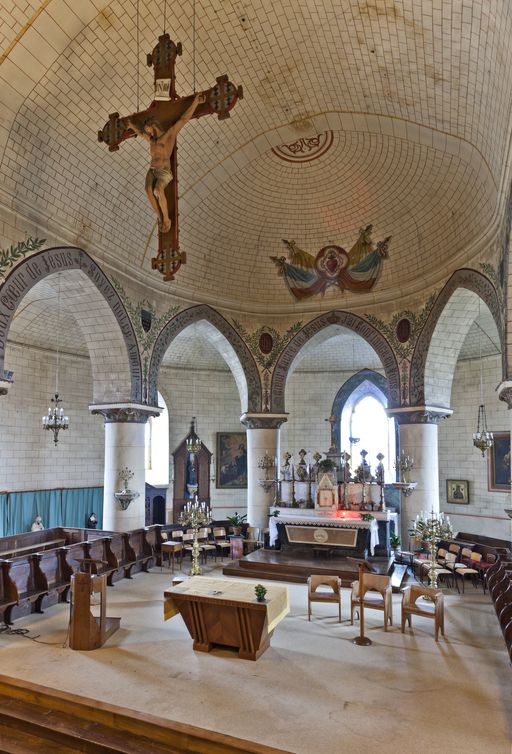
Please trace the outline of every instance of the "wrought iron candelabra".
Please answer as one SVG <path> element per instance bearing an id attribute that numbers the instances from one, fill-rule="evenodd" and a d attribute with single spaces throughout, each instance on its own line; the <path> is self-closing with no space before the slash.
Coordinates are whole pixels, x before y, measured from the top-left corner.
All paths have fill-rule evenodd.
<path id="1" fill-rule="evenodd" d="M 193 532 L 192 561 L 190 572 L 190 576 L 201 575 L 202 571 L 199 563 L 200 549 L 198 538 L 198 530 L 212 523 L 211 511 L 205 502 L 199 502 L 196 495 L 196 499 L 187 503 L 179 518 L 179 524 L 192 528 Z"/>
<path id="2" fill-rule="evenodd" d="M 430 544 L 431 552 L 431 561 L 428 575 L 431 587 L 435 589 L 437 585 L 436 558 L 436 543 L 442 539 L 452 539 L 453 535 L 452 527 L 448 517 L 443 512 L 437 513 L 433 509 L 429 515 L 423 511 L 416 517 L 413 528 L 413 535 L 417 538 Z"/>

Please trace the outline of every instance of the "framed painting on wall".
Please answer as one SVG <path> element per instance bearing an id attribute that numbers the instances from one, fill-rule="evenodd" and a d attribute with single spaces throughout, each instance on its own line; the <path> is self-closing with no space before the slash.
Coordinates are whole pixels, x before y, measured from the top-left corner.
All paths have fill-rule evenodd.
<path id="1" fill-rule="evenodd" d="M 506 492 L 510 493 L 511 486 L 510 484 L 511 476 L 510 453 L 511 448 L 510 437 L 510 432 L 494 432 L 494 442 L 488 454 L 488 491 Z"/>
<path id="2" fill-rule="evenodd" d="M 247 459 L 246 432 L 225 432 L 223 433 L 217 433 L 217 454 L 216 487 L 219 489 L 247 489 Z"/>
<path id="3" fill-rule="evenodd" d="M 447 494 L 447 502 L 453 504 L 469 504 L 469 488 L 467 480 L 446 480 Z"/>

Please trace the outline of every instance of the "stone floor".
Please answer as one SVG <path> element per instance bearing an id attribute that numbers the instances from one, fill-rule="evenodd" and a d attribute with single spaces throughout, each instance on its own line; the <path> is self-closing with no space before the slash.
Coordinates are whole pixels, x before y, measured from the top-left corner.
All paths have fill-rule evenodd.
<path id="1" fill-rule="evenodd" d="M 277 626 L 270 647 L 257 662 L 239 660 L 231 650 L 216 650 L 209 654 L 192 651 L 191 640 L 180 616 L 163 623 L 162 591 L 171 583 L 168 569 L 155 568 L 148 574 L 140 573 L 108 590 L 109 615 L 121 616 L 121 627 L 99 651 L 76 652 L 62 646 L 67 634 L 68 606 L 56 605 L 42 615 L 17 620 L 15 627 L 29 628 L 31 636 L 39 636 L 39 644 L 19 636 L 0 634 L 1 673 L 48 686 L 278 747 L 299 754 L 396 754 L 420 751 L 462 752 L 466 750 L 488 754 L 511 754 L 512 704 L 510 700 L 511 669 L 489 596 L 469 586 L 465 595 L 446 590 L 446 639 L 436 644 L 433 638 L 433 621 L 416 617 L 412 633 L 400 634 L 400 595 L 394 595 L 394 627 L 384 633 L 380 611 L 366 611 L 366 634 L 374 641 L 371 647 L 357 647 L 350 642 L 359 629 L 349 621 L 349 589 L 343 589 L 342 624 L 337 623 L 332 605 L 314 604 L 314 618 L 308 624 L 306 585 L 290 585 L 291 614 Z M 221 571 L 210 569 L 204 573 L 221 577 Z"/>

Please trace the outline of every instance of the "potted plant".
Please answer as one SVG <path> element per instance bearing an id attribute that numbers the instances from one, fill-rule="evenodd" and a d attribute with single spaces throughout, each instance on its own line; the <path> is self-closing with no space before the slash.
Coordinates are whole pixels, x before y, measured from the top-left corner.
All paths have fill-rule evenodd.
<path id="1" fill-rule="evenodd" d="M 401 543 L 401 539 L 399 535 L 393 532 L 390 536 L 390 542 L 391 548 L 395 551 L 397 551 L 400 547 Z"/>
<path id="2" fill-rule="evenodd" d="M 245 522 L 247 518 L 247 514 L 239 515 L 236 511 L 232 516 L 228 516 L 227 519 L 231 526 L 235 535 L 240 535 L 242 531 L 242 527 Z"/>
<path id="3" fill-rule="evenodd" d="M 257 584 L 255 587 L 255 591 L 256 597 L 258 602 L 264 602 L 265 600 L 265 596 L 267 592 L 267 589 L 261 584 Z"/>

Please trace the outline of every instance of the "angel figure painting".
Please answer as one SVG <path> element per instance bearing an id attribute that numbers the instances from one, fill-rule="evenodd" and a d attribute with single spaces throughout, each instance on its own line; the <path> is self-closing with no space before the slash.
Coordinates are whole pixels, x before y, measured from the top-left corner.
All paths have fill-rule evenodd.
<path id="1" fill-rule="evenodd" d="M 299 248 L 295 241 L 282 240 L 288 251 L 288 257 L 270 257 L 278 268 L 278 274 L 284 277 L 290 293 L 298 300 L 304 299 L 319 293 L 323 295 L 330 286 L 337 286 L 341 291 L 345 290 L 365 292 L 372 289 L 379 277 L 384 259 L 388 257 L 388 248 L 391 236 L 379 241 L 374 248 L 371 237 L 372 224 L 360 229 L 358 239 L 348 253 L 342 247 L 331 245 L 322 248 L 315 256 Z"/>

